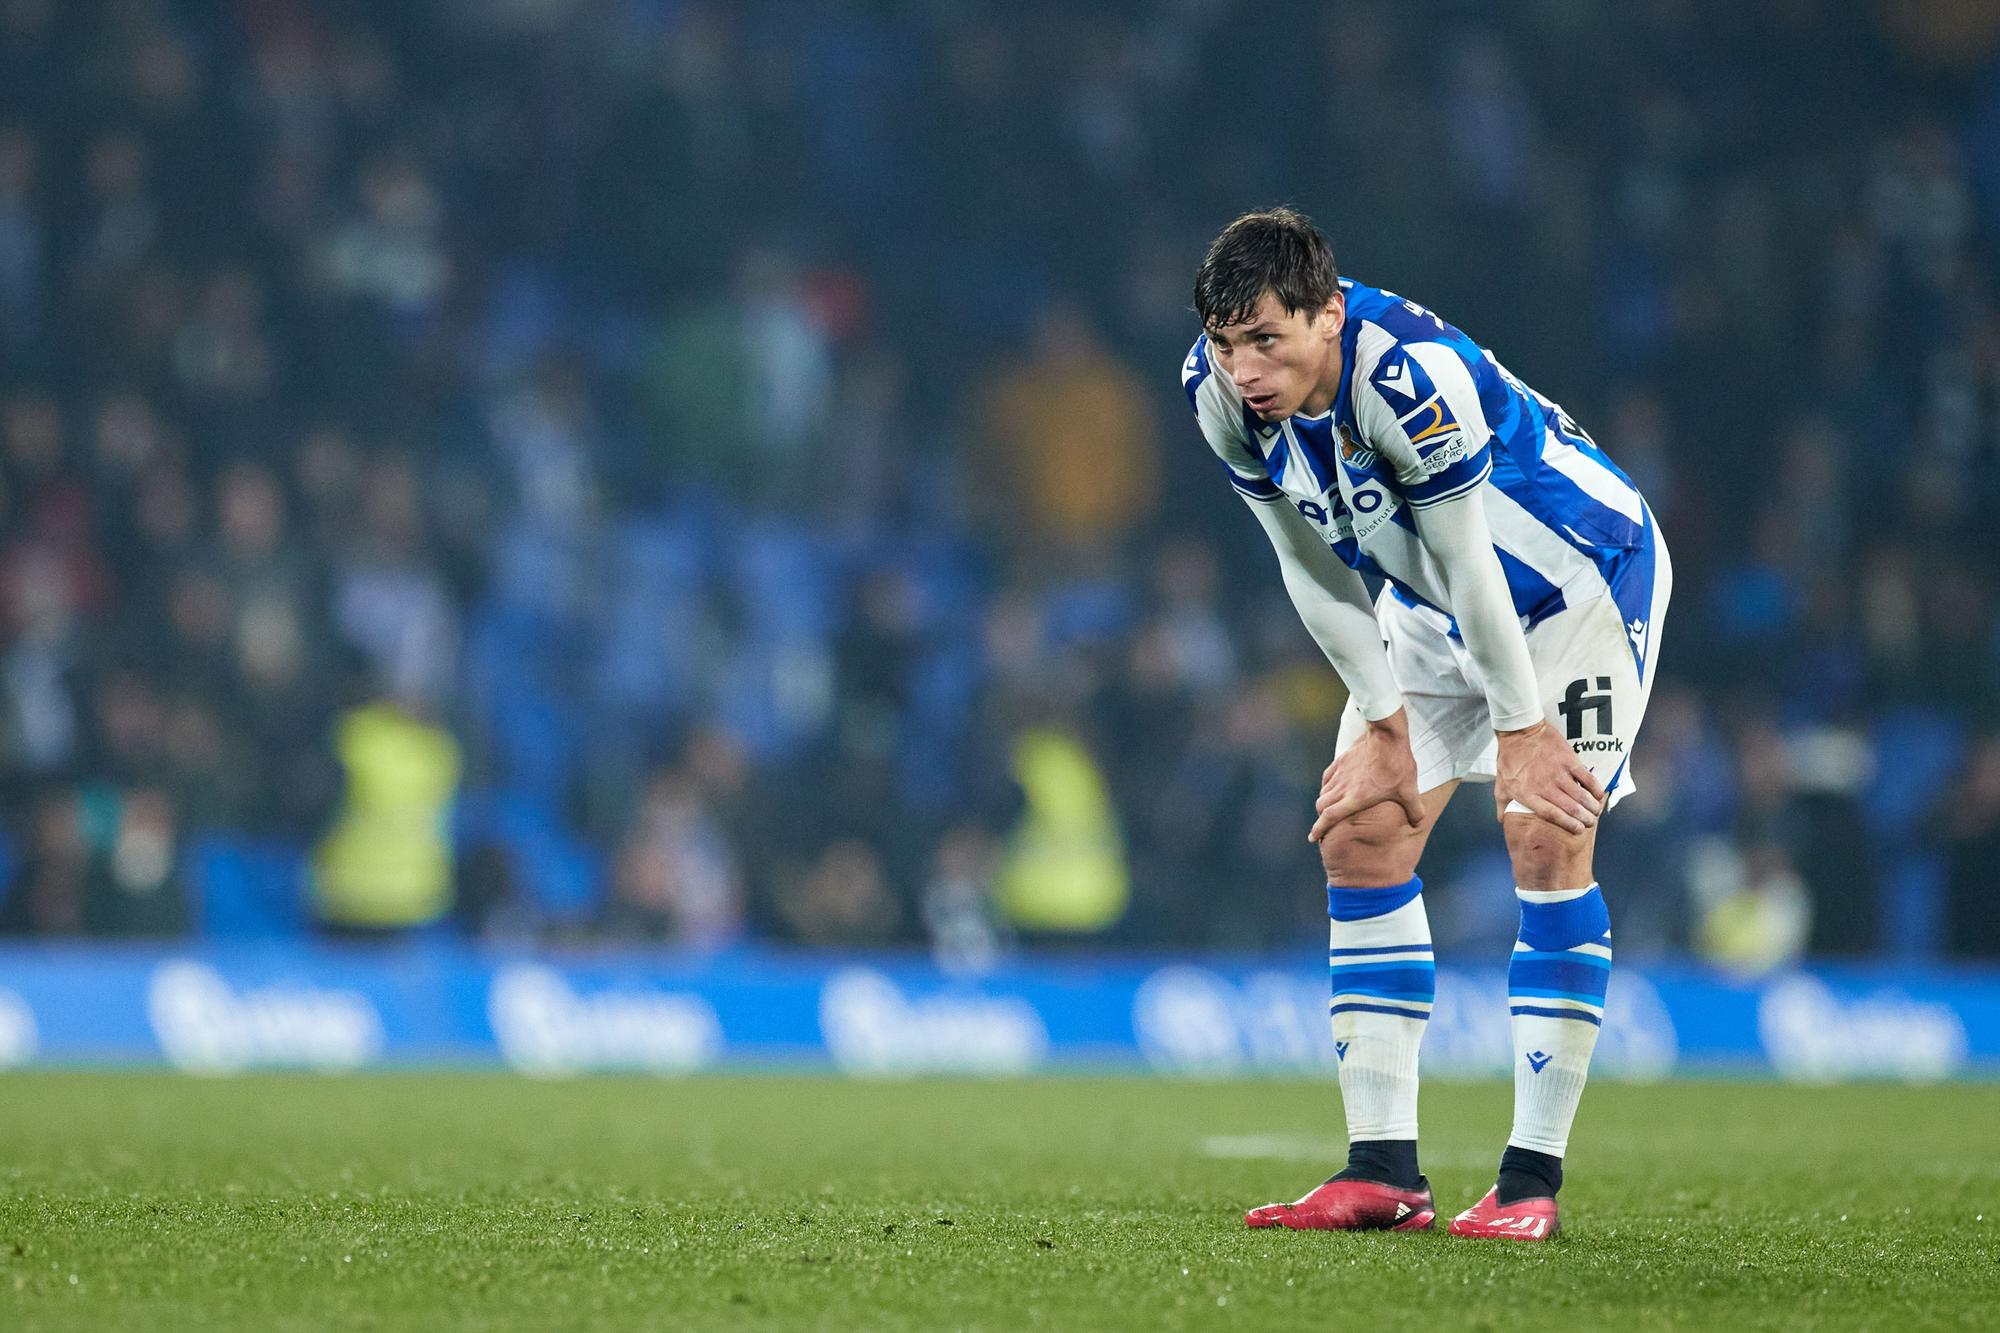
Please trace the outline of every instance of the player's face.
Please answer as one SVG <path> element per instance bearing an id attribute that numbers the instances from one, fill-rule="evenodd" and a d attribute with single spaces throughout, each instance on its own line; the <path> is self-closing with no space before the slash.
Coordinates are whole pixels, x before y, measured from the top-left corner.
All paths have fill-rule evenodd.
<path id="1" fill-rule="evenodd" d="M 1207 331 L 1215 358 L 1241 391 L 1245 402 L 1262 421 L 1277 421 L 1302 412 L 1313 416 L 1331 407 L 1340 377 L 1340 334 L 1344 319 L 1344 298 L 1338 291 L 1321 311 L 1287 311 L 1276 294 L 1266 290 L 1249 319 Z"/>

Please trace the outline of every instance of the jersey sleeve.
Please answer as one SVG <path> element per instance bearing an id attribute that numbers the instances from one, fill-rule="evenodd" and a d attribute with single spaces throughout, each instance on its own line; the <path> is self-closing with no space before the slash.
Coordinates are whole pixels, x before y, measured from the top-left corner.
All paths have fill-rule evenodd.
<path id="1" fill-rule="evenodd" d="M 1409 505 L 1421 509 L 1461 495 L 1484 483 L 1492 468 L 1491 433 L 1471 369 L 1452 347 L 1435 341 L 1398 341 L 1387 347 L 1367 370 L 1365 386 L 1356 391 L 1355 417 L 1362 434 L 1395 468 L 1399 485 Z"/>
<path id="2" fill-rule="evenodd" d="M 1210 364 L 1208 338 L 1204 335 L 1196 340 L 1182 366 L 1182 384 L 1201 430 L 1233 487 L 1247 499 L 1266 502 L 1280 499 L 1283 493 L 1270 479 L 1262 459 L 1252 447 L 1242 414 L 1242 403 L 1233 385 Z"/>

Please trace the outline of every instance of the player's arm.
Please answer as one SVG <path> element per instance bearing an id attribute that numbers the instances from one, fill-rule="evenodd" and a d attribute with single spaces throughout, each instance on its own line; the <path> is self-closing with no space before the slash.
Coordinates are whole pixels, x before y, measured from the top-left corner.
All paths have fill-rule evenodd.
<path id="1" fill-rule="evenodd" d="M 1412 508 L 1419 536 L 1440 566 L 1462 638 L 1482 677 L 1499 748 L 1496 800 L 1503 812 L 1509 800 L 1518 801 L 1536 815 L 1574 834 L 1594 826 L 1605 798 L 1601 784 L 1544 717 L 1533 662 L 1485 517 L 1482 488 L 1475 486 L 1441 502 Z"/>
<path id="2" fill-rule="evenodd" d="M 1362 738 L 1325 769 L 1310 839 L 1317 843 L 1334 824 L 1361 810 L 1390 800 L 1400 805 L 1412 826 L 1424 818 L 1401 693 L 1393 676 L 1365 584 L 1333 551 L 1269 478 L 1245 431 L 1241 402 L 1232 384 L 1211 366 L 1204 337 L 1196 341 L 1182 367 L 1182 384 L 1203 434 L 1237 492 L 1255 514 L 1277 554 L 1285 587 L 1305 626 L 1336 669 L 1368 724 Z"/>
<path id="3" fill-rule="evenodd" d="M 1245 503 L 1257 517 L 1278 556 L 1284 585 L 1303 623 L 1339 675 L 1366 722 L 1380 722 L 1403 709 L 1403 697 L 1392 673 L 1367 587 L 1358 574 L 1335 555 L 1312 525 L 1283 499 L 1263 501 L 1244 496 Z"/>
<path id="4" fill-rule="evenodd" d="M 1256 516 L 1278 556 L 1286 589 L 1303 622 L 1341 677 L 1366 720 L 1374 723 L 1400 711 L 1404 703 L 1391 671 L 1365 583 L 1328 546 L 1317 530 L 1286 499 L 1251 444 L 1243 422 L 1242 404 L 1232 383 L 1210 364 L 1206 337 L 1197 340 L 1182 367 L 1182 383 L 1200 429 L 1232 486 Z"/>
<path id="5" fill-rule="evenodd" d="M 1244 492 L 1244 501 L 1257 517 L 1278 556 L 1284 585 L 1302 622 L 1340 676 L 1366 725 L 1362 737 L 1324 770 L 1316 817 L 1308 837 L 1318 843 L 1335 825 L 1366 808 L 1385 802 L 1396 802 L 1413 828 L 1425 819 L 1401 691 L 1392 672 L 1366 585 L 1355 571 L 1338 558 L 1308 521 L 1283 498 L 1260 499 Z"/>

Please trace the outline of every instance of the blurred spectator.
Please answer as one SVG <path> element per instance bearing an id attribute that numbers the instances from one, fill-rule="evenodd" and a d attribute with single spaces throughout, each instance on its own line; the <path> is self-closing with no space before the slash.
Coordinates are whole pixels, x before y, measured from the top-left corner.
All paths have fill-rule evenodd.
<path id="1" fill-rule="evenodd" d="M 162 791 L 144 786 L 121 790 L 104 784 L 75 790 L 59 789 L 47 792 L 31 813 L 29 840 L 16 883 L 0 907 L 0 931 L 42 936 L 87 932 L 109 936 L 176 935 L 189 929 L 189 909 L 180 875 L 180 851 L 172 802 Z"/>
<path id="2" fill-rule="evenodd" d="M 900 912 L 891 895 L 880 856 L 869 844 L 857 839 L 841 839 L 828 845 L 807 863 L 780 874 L 777 910 L 786 938 L 798 943 L 819 946 L 853 946 L 885 943 L 901 930 Z"/>
<path id="3" fill-rule="evenodd" d="M 314 915 L 322 926 L 337 933 L 376 935 L 440 921 L 451 910 L 454 879 L 449 821 L 462 774 L 459 748 L 445 731 L 391 703 L 375 702 L 352 709 L 339 718 L 335 747 L 345 775 L 345 790 L 335 823 L 315 849 L 312 879 Z"/>
<path id="4" fill-rule="evenodd" d="M 655 775 L 645 791 L 620 848 L 613 883 L 613 901 L 606 925 L 616 933 L 669 942 L 697 950 L 712 950 L 733 942 L 744 929 L 744 905 L 740 871 L 724 828 L 703 803 L 697 779 L 686 770 L 663 770 Z"/>
<path id="5" fill-rule="evenodd" d="M 755 248 L 744 251 L 731 292 L 681 308 L 664 326 L 652 356 L 648 389 L 665 467 L 751 501 L 790 507 L 814 498 L 808 486 L 817 476 L 809 451 L 821 440 L 831 400 L 832 369 L 826 335 L 808 302 L 794 261 L 781 251 Z"/>
<path id="6" fill-rule="evenodd" d="M 79 797 L 73 789 L 45 788 L 30 811 L 25 844 L 16 879 L 5 902 L 4 922 L 11 933 L 34 935 L 58 935 L 78 933 L 87 928 L 86 891 L 88 848 L 83 832 Z"/>
<path id="7" fill-rule="evenodd" d="M 1949 787 L 1939 813 L 1946 856 L 1946 874 L 1944 947 L 1948 953 L 1965 958 L 2000 959 L 2000 914 L 1995 901 L 1995 867 L 2000 865 L 2000 736 L 1987 735 L 1974 748 L 1960 776 Z"/>
<path id="8" fill-rule="evenodd" d="M 262 396 L 274 374 L 273 353 L 263 331 L 264 297 L 260 284 L 247 272 L 233 270 L 217 274 L 204 286 L 192 317 L 182 325 L 173 342 L 172 355 L 176 376 L 191 398 L 239 404 Z"/>
<path id="9" fill-rule="evenodd" d="M 1108 931 L 1125 914 L 1130 892 L 1122 835 L 1100 767 L 1076 738 L 1050 726 L 1027 729 L 1014 743 L 1013 770 L 1026 798 L 1026 807 L 1008 838 L 996 879 L 996 893 L 1003 918 L 1014 928 L 1048 940 L 1087 937 Z"/>
<path id="10" fill-rule="evenodd" d="M 1692 886 L 1697 916 L 1696 949 L 1702 957 L 1727 969 L 1751 973 L 1767 971 L 1799 961 L 1804 955 L 1813 912 L 1809 891 L 1781 847 L 1768 841 L 1734 846 L 1712 841 L 1698 848 L 1693 858 Z"/>
<path id="11" fill-rule="evenodd" d="M 921 894 L 921 911 L 934 962 L 950 973 L 977 974 L 991 967 L 1001 957 L 1002 939 L 992 895 L 992 872 L 997 852 L 992 840 L 975 827 L 961 826 L 948 830 L 939 840 L 932 874 Z"/>
<path id="12" fill-rule="evenodd" d="M 396 698 L 434 707 L 448 701 L 454 677 L 456 619 L 449 592 L 439 572 L 426 560 L 424 522 L 415 469 L 409 459 L 390 455 L 371 464 L 364 479 L 359 531 L 353 534 L 336 576 L 333 600 L 339 626 L 353 644 L 368 657 L 374 674 Z"/>
<path id="13" fill-rule="evenodd" d="M 42 314 L 46 231 L 36 206 L 40 151 L 38 144 L 28 131 L 19 126 L 0 124 L 0 345 L 11 358 L 24 356 L 39 332 Z"/>
<path id="14" fill-rule="evenodd" d="M 1117 549 L 1123 538 L 1148 519 L 1159 498 L 1153 399 L 1131 371 L 1117 361 L 1076 305 L 1059 301 L 1042 311 L 1026 360 L 1003 369 L 985 388 L 974 410 L 982 432 L 975 481 L 994 537 L 1013 546 L 1028 563 L 1063 561 Z"/>
<path id="15" fill-rule="evenodd" d="M 326 238 L 320 258 L 324 280 L 337 292 L 374 303 L 396 318 L 399 325 L 412 328 L 437 315 L 450 274 L 450 257 L 441 244 L 443 202 L 421 166 L 405 154 L 387 150 L 364 161 L 358 173 L 358 197 L 349 213 Z"/>

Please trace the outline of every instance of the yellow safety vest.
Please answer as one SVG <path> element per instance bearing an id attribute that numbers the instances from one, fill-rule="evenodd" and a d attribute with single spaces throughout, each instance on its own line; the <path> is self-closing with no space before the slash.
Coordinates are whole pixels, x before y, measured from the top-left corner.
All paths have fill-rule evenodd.
<path id="1" fill-rule="evenodd" d="M 448 819 L 461 774 L 460 748 L 449 734 L 386 704 L 370 704 L 344 714 L 336 730 L 336 752 L 346 772 L 346 796 L 338 821 L 316 849 L 314 887 L 320 918 L 338 924 L 375 927 L 414 926 L 436 921 L 450 909 L 454 868 Z"/>
<path id="2" fill-rule="evenodd" d="M 1102 773 L 1078 740 L 1055 730 L 1036 729 L 1023 733 L 1013 749 L 1013 768 L 1026 797 L 1026 811 L 1011 835 L 996 884 L 997 902 L 1010 923 L 1023 929 L 1084 934 L 1104 930 L 1118 921 L 1129 903 L 1129 879 L 1120 829 Z"/>

